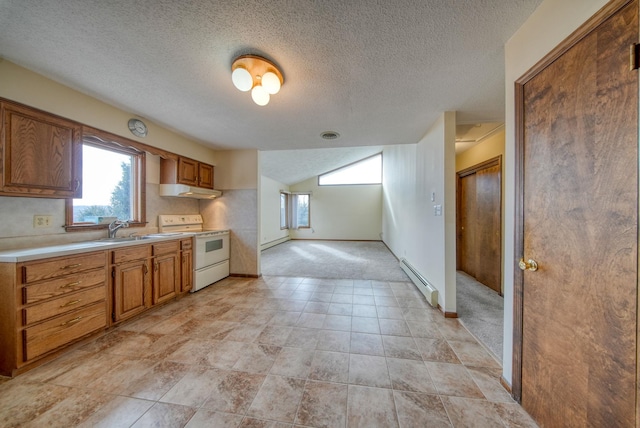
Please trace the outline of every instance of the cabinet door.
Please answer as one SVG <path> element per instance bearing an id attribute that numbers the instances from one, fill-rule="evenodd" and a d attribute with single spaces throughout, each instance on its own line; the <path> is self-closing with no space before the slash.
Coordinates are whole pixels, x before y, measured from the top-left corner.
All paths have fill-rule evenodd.
<path id="1" fill-rule="evenodd" d="M 192 289 L 193 283 L 193 269 L 192 250 L 187 250 L 182 252 L 181 275 L 181 292 L 186 292 Z"/>
<path id="2" fill-rule="evenodd" d="M 212 165 L 201 163 L 199 163 L 199 187 L 207 188 L 212 189 L 214 188 L 214 168 Z"/>
<path id="3" fill-rule="evenodd" d="M 178 163 L 178 177 L 177 179 L 178 183 L 195 186 L 199 185 L 198 184 L 198 162 L 191 159 L 180 157 Z"/>
<path id="4" fill-rule="evenodd" d="M 145 310 L 147 306 L 146 291 L 147 276 L 148 268 L 146 260 L 139 260 L 130 263 L 114 266 L 114 306 L 113 319 L 115 322 L 124 320 L 137 314 Z"/>
<path id="5" fill-rule="evenodd" d="M 2 102 L 2 185 L 0 191 L 5 194 L 57 198 L 82 197 L 82 169 L 81 158 L 82 154 L 81 125 L 25 106 Z"/>
<path id="6" fill-rule="evenodd" d="M 153 292 L 153 305 L 158 304 L 175 297 L 177 288 L 179 291 L 180 271 L 180 266 L 178 263 L 178 255 L 176 253 L 159 256 L 154 259 Z"/>

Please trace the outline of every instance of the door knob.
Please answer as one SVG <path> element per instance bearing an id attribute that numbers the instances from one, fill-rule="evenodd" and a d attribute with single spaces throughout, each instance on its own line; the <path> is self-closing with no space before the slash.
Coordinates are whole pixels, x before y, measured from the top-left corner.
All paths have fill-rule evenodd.
<path id="1" fill-rule="evenodd" d="M 524 258 L 521 258 L 518 264 L 520 269 L 524 271 L 527 270 L 531 271 L 535 271 L 538 269 L 538 265 L 536 261 L 532 259 L 530 259 L 527 261 L 524 260 Z"/>

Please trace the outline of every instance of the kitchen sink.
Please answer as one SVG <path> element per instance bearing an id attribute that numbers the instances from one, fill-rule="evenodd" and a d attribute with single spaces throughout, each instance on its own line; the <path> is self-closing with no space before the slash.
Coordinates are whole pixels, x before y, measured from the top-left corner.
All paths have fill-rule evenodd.
<path id="1" fill-rule="evenodd" d="M 124 237 L 106 238 L 102 238 L 97 241 L 99 242 L 124 242 L 142 240 L 146 239 L 150 239 L 152 237 L 142 236 L 133 236 L 129 237 Z"/>

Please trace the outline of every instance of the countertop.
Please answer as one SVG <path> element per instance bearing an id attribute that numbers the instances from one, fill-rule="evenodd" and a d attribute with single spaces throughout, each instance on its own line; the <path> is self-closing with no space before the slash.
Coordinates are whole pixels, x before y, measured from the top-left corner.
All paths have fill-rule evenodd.
<path id="1" fill-rule="evenodd" d="M 49 246 L 0 251 L 0 263 L 15 263 L 68 255 L 72 255 L 127 246 L 150 244 L 155 242 L 187 238 L 195 235 L 191 233 L 182 233 L 178 234 L 168 234 L 164 235 L 158 234 L 132 238 L 122 238 L 114 240 L 97 240 Z"/>

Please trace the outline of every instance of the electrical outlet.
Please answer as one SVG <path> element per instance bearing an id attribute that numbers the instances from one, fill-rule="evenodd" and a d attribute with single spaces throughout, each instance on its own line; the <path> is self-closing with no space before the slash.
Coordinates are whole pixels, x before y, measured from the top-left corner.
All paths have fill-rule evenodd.
<path id="1" fill-rule="evenodd" d="M 51 215 L 34 215 L 33 226 L 35 228 L 45 228 L 50 227 L 52 226 L 53 216 Z"/>

